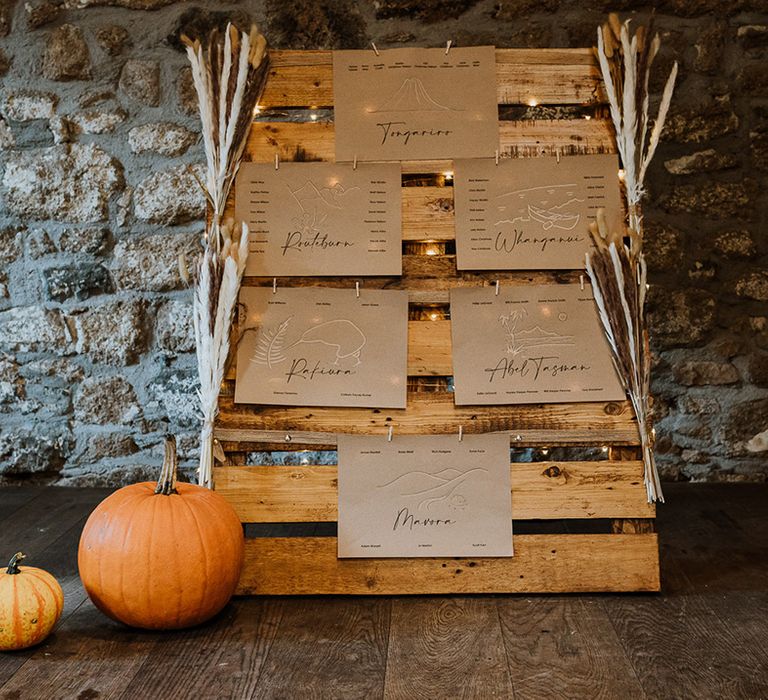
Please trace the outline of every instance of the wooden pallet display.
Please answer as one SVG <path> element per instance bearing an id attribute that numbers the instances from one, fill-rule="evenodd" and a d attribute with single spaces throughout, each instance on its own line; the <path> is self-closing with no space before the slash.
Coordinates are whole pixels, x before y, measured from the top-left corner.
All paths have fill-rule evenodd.
<path id="1" fill-rule="evenodd" d="M 578 281 L 580 272 L 457 272 L 453 251 L 453 194 L 449 176 L 451 161 L 403 162 L 403 276 L 358 279 L 367 288 L 406 289 L 409 293 L 408 404 L 406 409 L 304 408 L 240 405 L 233 402 L 235 368 L 224 382 L 214 436 L 225 452 L 225 463 L 214 469 L 215 487 L 234 507 L 244 523 L 307 523 L 309 532 L 337 519 L 337 469 L 335 465 L 246 466 L 249 451 L 334 449 L 338 433 L 385 435 L 391 425 L 397 434 L 456 434 L 461 424 L 465 433 L 504 432 L 515 447 L 593 447 L 607 459 L 511 463 L 511 498 L 516 530 L 514 558 L 337 559 L 335 536 L 267 536 L 248 538 L 239 594 L 391 594 L 616 591 L 656 591 L 660 588 L 657 537 L 653 527 L 656 507 L 646 502 L 636 422 L 629 402 L 456 407 L 447 386 L 452 372 L 448 291 L 453 286 L 491 284 L 497 279 L 504 285 Z M 613 130 L 606 116 L 599 72 L 591 50 L 498 50 L 497 55 L 498 102 L 506 111 L 525 113 L 525 105 L 549 105 L 560 118 L 500 122 L 501 156 L 533 156 L 541 154 L 615 152 Z M 333 106 L 331 53 L 321 51 L 273 51 L 271 74 L 263 100 L 270 116 L 252 125 L 246 159 L 273 163 L 276 152 L 282 160 L 334 160 L 334 124 L 312 120 L 320 108 Z M 323 286 L 352 288 L 355 278 L 280 278 L 281 286 Z M 286 112 L 298 108 L 305 122 L 285 121 Z M 245 278 L 244 285 L 269 286 L 273 279 Z"/>

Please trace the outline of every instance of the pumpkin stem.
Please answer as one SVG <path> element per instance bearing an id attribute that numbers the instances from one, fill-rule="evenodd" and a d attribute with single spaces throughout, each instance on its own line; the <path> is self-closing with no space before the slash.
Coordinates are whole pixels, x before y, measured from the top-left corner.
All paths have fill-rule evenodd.
<path id="1" fill-rule="evenodd" d="M 18 565 L 26 556 L 22 552 L 18 552 L 14 554 L 9 563 L 6 570 L 6 574 L 13 575 L 19 574 L 20 572 Z"/>
<path id="2" fill-rule="evenodd" d="M 157 486 L 154 493 L 165 495 L 176 494 L 177 467 L 176 440 L 174 435 L 166 435 L 165 440 L 165 451 L 163 464 Z"/>

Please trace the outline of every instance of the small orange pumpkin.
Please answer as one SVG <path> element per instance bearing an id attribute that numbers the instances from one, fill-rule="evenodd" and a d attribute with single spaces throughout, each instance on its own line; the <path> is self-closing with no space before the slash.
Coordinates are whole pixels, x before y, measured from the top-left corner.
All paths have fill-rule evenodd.
<path id="1" fill-rule="evenodd" d="M 209 489 L 186 483 L 176 483 L 177 460 L 175 438 L 167 436 L 163 468 L 157 485 L 147 482 L 127 486 L 110 495 L 96 508 L 87 521 L 80 540 L 78 562 L 82 582 L 93 603 L 107 616 L 131 626 L 149 629 L 177 629 L 197 625 L 216 615 L 229 601 L 239 580 L 244 554 L 244 536 L 239 517 L 224 498 Z"/>
<path id="2" fill-rule="evenodd" d="M 19 551 L 11 559 L 5 571 L 0 573 L 0 651 L 19 650 L 33 646 L 41 642 L 49 635 L 62 613 L 64 601 L 64 595 L 60 585 L 52 575 L 42 569 L 18 565 L 26 556 Z"/>

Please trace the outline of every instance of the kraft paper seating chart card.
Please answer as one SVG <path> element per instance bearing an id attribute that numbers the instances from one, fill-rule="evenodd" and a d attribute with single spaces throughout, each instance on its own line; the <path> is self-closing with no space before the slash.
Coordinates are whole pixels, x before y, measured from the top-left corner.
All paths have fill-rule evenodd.
<path id="1" fill-rule="evenodd" d="M 326 163 L 281 163 L 276 170 L 273 164 L 243 163 L 236 181 L 236 218 L 249 224 L 250 236 L 246 274 L 256 276 L 377 276 L 400 275 L 402 271 L 401 238 L 401 170 L 398 164 L 365 164 L 353 165 Z"/>
<path id="2" fill-rule="evenodd" d="M 590 285 L 555 285 L 501 287 L 497 296 L 493 287 L 451 289 L 450 302 L 455 400 L 456 405 L 479 405 L 624 400 L 625 393 L 615 370 L 609 348 L 599 321 Z"/>
<path id="3" fill-rule="evenodd" d="M 526 158 L 493 160 L 484 159 L 461 160 L 454 163 L 454 182 L 457 264 L 458 269 L 490 270 L 499 269 L 581 269 L 591 244 L 588 226 L 595 218 L 598 209 L 603 208 L 611 230 L 619 230 L 623 220 L 623 209 L 618 175 L 619 165 L 616 154 L 575 156 Z"/>
<path id="4" fill-rule="evenodd" d="M 495 50 L 492 46 L 446 49 L 403 48 L 379 51 L 333 51 L 334 112 L 336 161 L 371 160 L 409 160 L 493 157 L 499 145 Z"/>
<path id="5" fill-rule="evenodd" d="M 300 288 L 252 288 L 241 288 L 240 297 L 242 335 L 238 346 L 235 397 L 236 403 L 273 404 L 279 405 L 401 408 L 406 407 L 407 373 L 408 296 L 406 291 L 360 290 L 358 298 L 355 289 Z"/>
<path id="6" fill-rule="evenodd" d="M 509 439 L 506 434 L 467 435 L 460 442 L 458 435 L 440 436 L 394 436 L 390 442 L 386 437 L 338 436 L 338 557 L 507 557 L 513 555 Z"/>

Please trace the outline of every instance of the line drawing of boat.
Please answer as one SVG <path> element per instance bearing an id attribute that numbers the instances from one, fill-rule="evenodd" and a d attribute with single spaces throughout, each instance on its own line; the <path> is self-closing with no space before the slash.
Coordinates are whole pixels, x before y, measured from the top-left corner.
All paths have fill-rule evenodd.
<path id="1" fill-rule="evenodd" d="M 555 228 L 566 230 L 573 230 L 578 224 L 581 217 L 577 214 L 560 213 L 552 209 L 544 209 L 528 204 L 528 212 L 530 219 L 537 221 L 542 224 L 543 230 L 548 230 Z"/>

